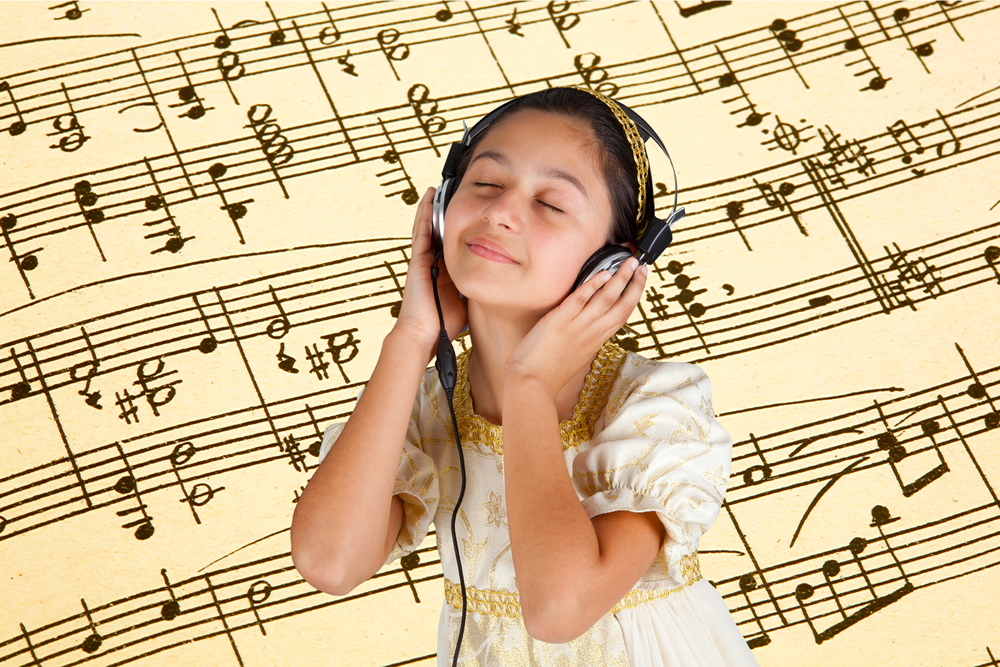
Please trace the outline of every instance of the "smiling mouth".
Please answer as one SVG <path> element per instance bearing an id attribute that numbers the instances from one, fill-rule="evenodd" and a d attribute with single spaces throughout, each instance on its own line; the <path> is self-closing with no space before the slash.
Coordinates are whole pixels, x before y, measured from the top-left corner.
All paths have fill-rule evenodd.
<path id="1" fill-rule="evenodd" d="M 518 264 L 515 261 L 499 253 L 493 251 L 483 246 L 475 244 L 469 244 L 468 246 L 471 252 L 477 255 L 490 260 L 502 263 L 513 264 Z"/>

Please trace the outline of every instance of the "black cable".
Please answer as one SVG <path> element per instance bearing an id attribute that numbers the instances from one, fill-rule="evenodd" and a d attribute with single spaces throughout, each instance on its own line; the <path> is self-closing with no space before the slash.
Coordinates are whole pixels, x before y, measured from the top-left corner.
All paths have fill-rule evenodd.
<path id="1" fill-rule="evenodd" d="M 431 273 L 433 290 L 439 316 L 441 333 L 438 343 L 435 365 L 447 396 L 459 456 L 462 482 L 451 520 L 451 530 L 462 595 L 462 615 L 455 653 L 453 660 L 453 667 L 457 667 L 459 654 L 464 633 L 467 613 L 467 596 L 457 539 L 456 522 L 459 510 L 466 488 L 466 477 L 464 461 L 464 454 L 461 444 L 453 402 L 453 395 L 457 374 L 457 361 L 447 333 L 437 287 L 437 278 L 439 274 L 437 263 L 443 252 L 438 250 L 435 255 Z"/>

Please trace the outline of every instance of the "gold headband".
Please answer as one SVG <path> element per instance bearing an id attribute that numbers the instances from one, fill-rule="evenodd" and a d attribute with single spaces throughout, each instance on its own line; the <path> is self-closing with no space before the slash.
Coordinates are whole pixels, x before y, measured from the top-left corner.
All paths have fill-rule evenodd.
<path id="1" fill-rule="evenodd" d="M 635 124 L 614 100 L 602 94 L 581 86 L 572 87 L 591 94 L 606 104 L 611 110 L 622 127 L 631 147 L 636 166 L 638 185 L 638 207 L 636 221 L 636 240 L 640 241 L 648 225 L 645 219 L 646 197 L 646 184 L 649 174 L 649 164 L 643 141 Z"/>

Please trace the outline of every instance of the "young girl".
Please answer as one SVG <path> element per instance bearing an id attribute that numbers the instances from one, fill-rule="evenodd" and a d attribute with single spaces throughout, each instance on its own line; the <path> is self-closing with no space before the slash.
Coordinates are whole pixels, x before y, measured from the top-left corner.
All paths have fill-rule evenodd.
<path id="1" fill-rule="evenodd" d="M 459 184 L 446 210 L 438 286 L 447 331 L 452 337 L 468 324 L 472 348 L 459 356 L 453 407 L 465 460 L 467 488 L 458 513 L 457 533 L 469 609 L 457 662 L 467 665 L 605 665 L 714 667 L 757 664 L 716 589 L 701 576 L 697 554 L 699 539 L 719 513 L 730 471 L 732 441 L 714 416 L 707 376 L 694 365 L 649 360 L 610 341 L 642 296 L 647 270 L 630 259 L 613 275 L 604 270 L 571 292 L 580 267 L 597 249 L 613 241 L 634 250 L 648 220 L 640 213 L 638 155 L 629 140 L 627 120 L 612 100 L 577 89 L 549 89 L 520 98 L 474 138 L 458 167 Z M 305 580 L 322 591 L 344 596 L 387 563 L 418 549 L 434 522 L 444 577 L 444 599 L 438 634 L 438 665 L 450 665 L 458 642 L 463 602 L 449 525 L 462 482 L 449 405 L 435 368 L 428 369 L 441 329 L 430 277 L 433 260 L 430 188 L 418 207 L 404 297 L 396 324 L 385 339 L 377 365 L 349 420 L 326 429 L 319 465 L 296 507 L 291 532 L 293 561 Z"/>

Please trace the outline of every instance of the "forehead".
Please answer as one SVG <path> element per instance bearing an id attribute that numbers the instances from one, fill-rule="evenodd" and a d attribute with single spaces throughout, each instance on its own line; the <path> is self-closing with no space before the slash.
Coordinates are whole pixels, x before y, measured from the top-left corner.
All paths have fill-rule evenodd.
<path id="1" fill-rule="evenodd" d="M 513 112 L 492 123 L 486 130 L 473 151 L 472 161 L 476 162 L 481 157 L 497 162 L 506 167 L 512 167 L 515 163 L 530 164 L 547 175 L 557 177 L 573 176 L 565 180 L 598 180 L 600 185 L 604 185 L 599 162 L 599 147 L 595 134 L 585 122 L 562 114 L 531 109 L 525 109 Z"/>

